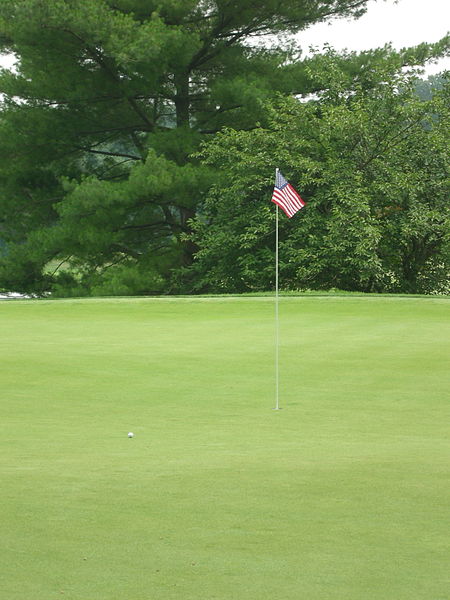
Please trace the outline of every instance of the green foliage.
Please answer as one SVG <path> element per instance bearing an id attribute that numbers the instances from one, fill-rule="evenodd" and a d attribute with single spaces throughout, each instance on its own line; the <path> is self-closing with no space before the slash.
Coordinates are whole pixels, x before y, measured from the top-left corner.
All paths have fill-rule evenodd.
<path id="1" fill-rule="evenodd" d="M 175 291 L 188 286 L 183 272 L 189 268 L 198 249 L 191 234 L 192 219 L 203 216 L 203 201 L 218 175 L 215 166 L 202 164 L 195 155 L 202 143 L 224 128 L 247 130 L 270 126 L 272 118 L 266 107 L 279 93 L 287 95 L 327 91 L 329 97 L 358 83 L 369 90 L 373 84 L 373 64 L 385 60 L 398 66 L 419 63 L 445 52 L 447 40 L 398 52 L 386 48 L 366 53 L 302 60 L 299 51 L 286 35 L 333 16 L 357 16 L 364 11 L 366 0 L 263 1 L 256 4 L 251 0 L 208 2 L 201 0 L 53 0 L 2 0 L 0 7 L 0 50 L 17 55 L 16 72 L 0 71 L 1 114 L 0 125 L 0 236 L 5 245 L 0 262 L 0 286 L 19 291 L 69 293 L 76 288 L 87 294 L 104 289 L 125 289 Z M 355 231 L 347 246 L 352 247 L 358 237 L 358 261 L 369 255 L 365 233 Z M 271 257 L 264 244 L 246 267 L 254 279 L 264 257 Z M 255 44 L 255 36 L 281 34 L 270 48 Z M 63 273 L 48 267 L 55 263 L 65 265 Z M 268 276 L 259 276 L 257 287 L 263 286 Z M 372 260 L 371 272 L 375 278 L 378 266 Z M 360 186 L 353 192 L 364 200 Z M 331 126 L 338 127 L 338 111 Z M 347 265 L 349 286 L 353 280 Z M 336 162 L 335 179 L 341 169 Z M 370 233 L 371 245 L 378 243 Z"/>
<path id="2" fill-rule="evenodd" d="M 396 65 L 384 62 L 372 70 L 370 88 L 357 80 L 350 81 L 334 52 L 318 57 L 314 65 L 323 91 L 317 99 L 306 102 L 284 97 L 268 105 L 270 126 L 249 132 L 225 131 L 203 147 L 202 156 L 206 164 L 221 170 L 222 176 L 213 188 L 193 226 L 193 240 L 200 248 L 186 282 L 193 290 L 212 291 L 264 290 L 273 287 L 274 209 L 270 204 L 274 167 L 279 166 L 309 204 L 289 222 L 282 214 L 280 226 L 280 281 L 286 289 L 326 289 L 333 287 L 348 290 L 427 293 L 448 291 L 449 180 L 448 176 L 449 84 L 429 101 L 419 101 L 414 91 L 415 80 L 399 71 Z"/>
<path id="3" fill-rule="evenodd" d="M 0 92 L 4 95 L 0 124 L 0 234 L 7 246 L 0 269 L 2 285 L 19 290 L 60 290 L 68 276 L 49 272 L 48 266 L 54 259 L 73 266 L 73 276 L 78 279 L 80 271 L 105 277 L 105 286 L 110 286 L 111 265 L 121 264 L 120 272 L 130 269 L 130 279 L 153 263 L 151 278 L 167 281 L 172 269 L 192 262 L 194 246 L 182 238 L 190 231 L 188 223 L 209 184 L 209 171 L 190 158 L 202 139 L 226 126 L 249 129 L 264 117 L 263 103 L 278 90 L 293 91 L 282 70 L 292 52 L 283 48 L 283 44 L 262 50 L 253 44 L 251 36 L 299 31 L 310 24 L 335 15 L 359 15 L 364 9 L 366 0 L 317 0 L 310 2 L 264 0 L 256 5 L 251 0 L 213 3 L 196 0 L 161 0 L 154 2 L 139 0 L 53 0 L 3 0 L 0 6 L 0 39 L 3 51 L 17 55 L 16 72 L 0 72 Z M 79 285 L 89 285 L 91 275 Z"/>

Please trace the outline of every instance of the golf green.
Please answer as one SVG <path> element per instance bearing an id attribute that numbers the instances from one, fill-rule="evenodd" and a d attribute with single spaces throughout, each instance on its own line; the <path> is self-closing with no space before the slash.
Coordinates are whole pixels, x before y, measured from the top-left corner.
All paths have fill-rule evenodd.
<path id="1" fill-rule="evenodd" d="M 1 385 L 0 487 L 1 597 L 7 600 L 385 600 L 448 600 L 448 420 L 450 302 L 443 298 L 328 296 L 282 297 L 280 307 L 280 411 L 274 411 L 274 303 L 269 297 L 5 301 L 0 303 Z"/>

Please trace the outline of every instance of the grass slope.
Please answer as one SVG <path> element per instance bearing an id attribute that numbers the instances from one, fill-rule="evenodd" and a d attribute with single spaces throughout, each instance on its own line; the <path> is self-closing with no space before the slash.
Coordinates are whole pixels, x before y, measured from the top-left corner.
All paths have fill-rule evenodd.
<path id="1" fill-rule="evenodd" d="M 446 518 L 448 514 L 448 364 L 449 303 L 445 299 L 329 297 L 282 298 L 281 303 L 281 411 L 273 411 L 273 302 L 267 298 L 173 299 L 123 299 L 1 302 L 0 306 L 1 382 L 0 488 L 1 598 L 12 600 L 203 600 L 448 600 Z"/>

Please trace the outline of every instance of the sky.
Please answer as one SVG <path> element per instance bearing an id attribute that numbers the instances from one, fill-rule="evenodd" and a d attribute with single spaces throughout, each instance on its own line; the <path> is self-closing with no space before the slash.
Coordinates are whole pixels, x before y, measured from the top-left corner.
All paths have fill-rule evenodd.
<path id="1" fill-rule="evenodd" d="M 450 29 L 450 0 L 370 0 L 367 6 L 367 11 L 364 16 L 357 20 L 338 19 L 330 22 L 318 24 L 298 34 L 298 40 L 307 55 L 310 45 L 321 48 L 326 42 L 339 51 L 345 49 L 359 51 L 383 46 L 390 42 L 396 49 L 417 45 L 423 42 L 435 42 L 444 37 Z M 425 73 L 431 74 L 450 68 L 450 57 L 446 57 L 436 65 L 430 65 Z M 3 66 L 10 67 L 13 63 L 12 57 L 0 56 L 0 62 Z"/>
<path id="2" fill-rule="evenodd" d="M 367 5 L 367 13 L 358 20 L 349 20 L 339 19 L 326 23 L 320 23 L 297 35 L 298 40 L 306 54 L 311 45 L 321 48 L 323 44 L 328 43 L 337 50 L 347 49 L 356 51 L 360 51 L 383 46 L 387 43 L 391 43 L 395 49 L 417 45 L 423 42 L 436 42 L 447 34 L 450 29 L 450 0 L 381 0 L 371 0 Z M 450 57 L 446 57 L 436 65 L 430 65 L 425 73 L 430 74 L 450 68 Z"/>

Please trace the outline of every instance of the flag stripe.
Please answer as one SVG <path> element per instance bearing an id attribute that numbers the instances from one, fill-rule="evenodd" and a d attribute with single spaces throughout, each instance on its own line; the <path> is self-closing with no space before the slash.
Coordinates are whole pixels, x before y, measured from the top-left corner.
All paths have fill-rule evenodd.
<path id="1" fill-rule="evenodd" d="M 296 211 L 296 207 L 293 204 L 287 197 L 283 197 L 281 201 L 281 207 L 285 206 L 286 210 L 286 211 L 289 215 L 290 216 L 294 215 Z"/>
<path id="2" fill-rule="evenodd" d="M 296 211 L 286 204 L 286 203 L 284 199 L 282 200 L 273 200 L 285 213 L 290 219 L 296 212 Z"/>
<path id="3" fill-rule="evenodd" d="M 274 196 L 272 200 L 276 205 L 277 203 L 279 207 L 284 210 L 288 217 L 295 213 L 294 207 L 291 204 L 283 195 L 278 192 L 274 192 Z"/>
<path id="4" fill-rule="evenodd" d="M 286 189 L 288 194 L 293 200 L 295 204 L 301 207 L 303 206 L 303 202 L 301 198 L 294 188 L 289 184 Z"/>
<path id="5" fill-rule="evenodd" d="M 295 213 L 295 208 L 289 197 L 285 195 L 281 192 L 277 190 L 274 193 L 274 197 L 276 198 L 276 202 L 284 211 L 286 207 L 286 210 L 290 213 Z"/>
<path id="6" fill-rule="evenodd" d="M 288 185 L 285 189 L 286 198 L 287 198 L 295 211 L 299 210 L 302 206 L 300 202 L 298 200 L 297 195 L 292 192 L 292 188 Z"/>
<path id="7" fill-rule="evenodd" d="M 288 185 L 283 189 L 283 193 L 286 200 L 291 206 L 295 209 L 297 202 L 295 195 L 291 193 L 290 186 Z"/>
<path id="8" fill-rule="evenodd" d="M 294 205 L 299 209 L 303 207 L 304 203 L 300 196 L 299 195 L 293 187 L 289 184 L 286 187 L 286 192 L 290 198 L 291 198 Z"/>

